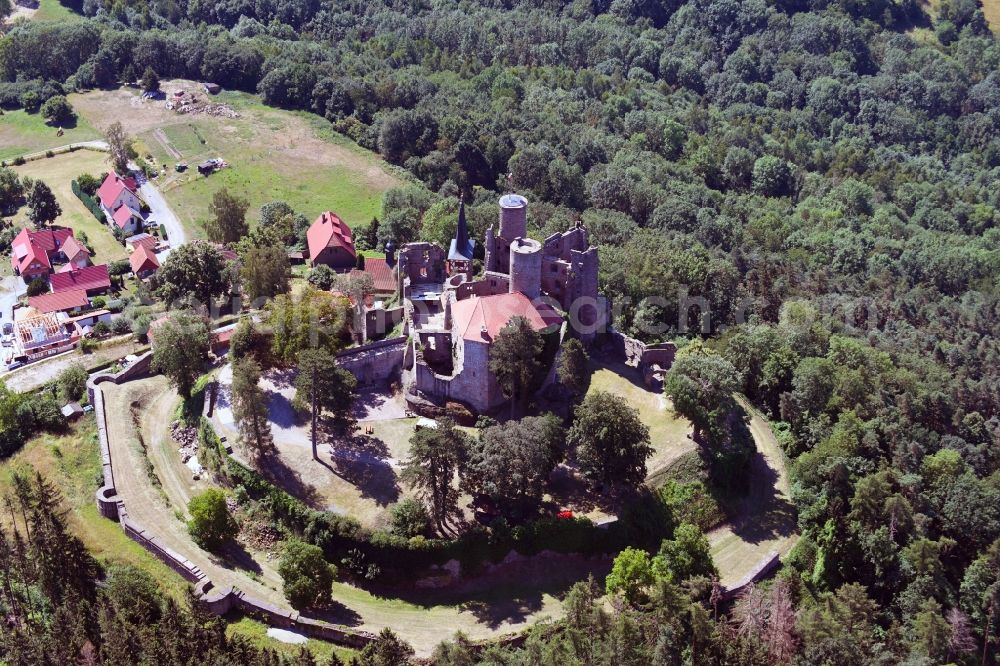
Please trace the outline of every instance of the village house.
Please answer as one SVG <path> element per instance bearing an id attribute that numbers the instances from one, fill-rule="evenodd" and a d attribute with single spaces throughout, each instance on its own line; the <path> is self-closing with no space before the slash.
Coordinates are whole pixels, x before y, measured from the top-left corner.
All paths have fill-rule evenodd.
<path id="1" fill-rule="evenodd" d="M 51 276 L 50 285 L 52 293 L 58 293 L 73 290 L 84 290 L 89 296 L 93 296 L 106 293 L 111 287 L 110 277 L 107 265 L 103 264 L 95 266 L 89 266 L 82 269 L 56 273 Z"/>
<path id="2" fill-rule="evenodd" d="M 371 257 L 364 257 L 364 267 L 361 269 L 354 269 L 350 272 L 352 276 L 368 275 L 372 280 L 372 290 L 374 294 L 383 296 L 390 295 L 396 291 L 396 279 L 390 266 L 385 258 Z"/>
<path id="3" fill-rule="evenodd" d="M 129 237 L 125 241 L 126 252 L 133 253 L 137 247 L 141 245 L 154 252 L 159 240 L 150 234 L 142 232 Z"/>
<path id="4" fill-rule="evenodd" d="M 110 171 L 97 191 L 99 202 L 108 219 L 109 223 L 120 229 L 127 235 L 132 235 L 142 230 L 142 203 L 137 193 L 137 182 L 130 176 L 124 178 Z"/>
<path id="5" fill-rule="evenodd" d="M 155 254 L 148 248 L 144 245 L 138 243 L 129 258 L 132 273 L 139 279 L 145 279 L 150 276 L 159 268 L 160 264 Z"/>
<path id="6" fill-rule="evenodd" d="M 326 210 L 317 218 L 307 231 L 307 242 L 309 253 L 310 265 L 314 267 L 321 264 L 326 265 L 333 269 L 347 270 L 355 267 L 357 263 L 355 246 L 351 230 L 336 214 Z"/>
<path id="7" fill-rule="evenodd" d="M 60 312 L 77 313 L 91 305 L 85 289 L 71 289 L 55 293 L 50 293 L 29 297 L 28 302 L 29 308 L 33 309 L 40 314 L 46 314 Z"/>
<path id="8" fill-rule="evenodd" d="M 62 252 L 65 257 L 67 262 L 66 266 L 70 266 L 74 269 L 81 269 L 90 265 L 91 259 L 91 252 L 78 240 L 74 236 L 70 235 L 66 240 L 62 247 Z"/>
<path id="9" fill-rule="evenodd" d="M 48 276 L 52 272 L 54 264 L 67 261 L 63 248 L 68 239 L 73 237 L 73 229 L 58 229 L 33 231 L 23 228 L 11 242 L 11 263 L 14 274 L 21 276 L 26 284 L 37 278 Z"/>

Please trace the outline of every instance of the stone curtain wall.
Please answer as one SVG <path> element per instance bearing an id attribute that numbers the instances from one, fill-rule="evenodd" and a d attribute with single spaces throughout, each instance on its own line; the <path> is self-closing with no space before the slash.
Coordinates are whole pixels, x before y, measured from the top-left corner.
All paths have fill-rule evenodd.
<path id="1" fill-rule="evenodd" d="M 360 386 L 368 386 L 388 382 L 399 377 L 402 370 L 407 337 L 397 337 L 346 350 L 337 354 L 337 360 L 339 365 L 356 376 Z"/>
<path id="2" fill-rule="evenodd" d="M 96 417 L 104 483 L 94 496 L 101 516 L 118 521 L 126 535 L 166 564 L 194 586 L 197 599 L 208 611 L 221 616 L 235 608 L 268 624 L 300 632 L 309 636 L 357 648 L 363 647 L 375 639 L 373 634 L 302 616 L 299 612 L 279 607 L 248 595 L 234 586 L 216 590 L 214 584 L 199 567 L 179 553 L 171 549 L 129 517 L 124 499 L 118 496 L 115 486 L 113 465 L 107 431 L 107 419 L 103 394 L 98 384 L 109 382 L 119 384 L 148 374 L 152 355 L 149 351 L 128 369 L 116 374 L 99 374 L 88 379 L 87 390 Z M 399 345 L 399 364 L 401 364 L 404 339 L 376 343 L 382 348 L 392 349 L 393 344 Z"/>

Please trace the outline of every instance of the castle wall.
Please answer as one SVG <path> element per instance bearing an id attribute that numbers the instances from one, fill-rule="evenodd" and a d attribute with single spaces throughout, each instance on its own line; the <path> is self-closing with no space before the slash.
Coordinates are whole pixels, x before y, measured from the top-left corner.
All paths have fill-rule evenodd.
<path id="1" fill-rule="evenodd" d="M 351 372 L 357 377 L 359 385 L 364 386 L 390 382 L 398 379 L 402 369 L 407 338 L 402 337 L 372 343 L 364 346 L 346 350 L 337 354 L 338 365 Z"/>
<path id="2" fill-rule="evenodd" d="M 469 341 L 460 340 L 456 347 L 457 357 L 453 376 L 445 376 L 437 374 L 425 363 L 416 363 L 415 385 L 420 392 L 442 401 L 452 401 L 464 404 L 478 413 L 485 413 L 507 402 L 495 378 L 489 371 L 489 348 L 486 344 Z"/>
<path id="3" fill-rule="evenodd" d="M 472 296 L 476 296 L 481 297 L 505 293 L 509 291 L 510 278 L 507 274 L 492 272 L 487 272 L 484 278 L 474 281 L 464 283 L 458 286 L 455 290 L 455 296 L 456 300 L 463 300 Z"/>

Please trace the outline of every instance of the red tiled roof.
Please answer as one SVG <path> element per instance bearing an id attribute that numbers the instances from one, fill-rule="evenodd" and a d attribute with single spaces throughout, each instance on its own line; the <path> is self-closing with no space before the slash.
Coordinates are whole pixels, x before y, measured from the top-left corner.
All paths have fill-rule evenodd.
<path id="1" fill-rule="evenodd" d="M 317 218 L 307 231 L 307 241 L 310 259 L 315 259 L 321 251 L 328 247 L 340 247 L 348 251 L 353 256 L 357 256 L 351 230 L 334 212 L 326 211 Z"/>
<path id="2" fill-rule="evenodd" d="M 31 297 L 28 298 L 29 307 L 33 308 L 42 314 L 65 311 L 80 307 L 85 307 L 89 305 L 89 300 L 85 290 L 81 289 L 74 289 L 55 293 L 49 293 Z"/>
<path id="3" fill-rule="evenodd" d="M 81 269 L 63 273 L 55 273 L 50 278 L 51 289 L 53 293 L 76 289 L 88 290 L 107 289 L 111 284 L 107 265 L 103 264 L 95 266 L 89 266 Z"/>
<path id="4" fill-rule="evenodd" d="M 136 181 L 131 177 L 122 178 L 113 172 L 109 172 L 97 192 L 99 198 L 102 205 L 106 208 L 110 208 L 118 198 L 123 190 L 126 189 L 134 193 L 136 189 Z"/>
<path id="5" fill-rule="evenodd" d="M 160 264 L 154 253 L 145 245 L 139 244 L 132 253 L 129 258 L 130 265 L 133 273 L 138 273 L 142 271 L 154 270 L 159 268 Z"/>
<path id="6" fill-rule="evenodd" d="M 51 255 L 61 251 L 66 242 L 73 237 L 73 230 L 68 228 L 37 231 L 30 231 L 26 228 L 23 228 L 11 243 L 11 264 L 19 273 L 23 273 L 33 261 L 40 263 L 44 268 L 51 268 Z"/>
<path id="7" fill-rule="evenodd" d="M 384 258 L 374 258 L 366 257 L 364 271 L 357 269 L 352 270 L 352 274 L 366 274 L 372 277 L 374 291 L 379 293 L 392 292 L 396 290 L 396 282 L 391 269 Z"/>
<path id="8" fill-rule="evenodd" d="M 126 245 L 130 245 L 134 248 L 140 245 L 147 247 L 147 249 L 152 250 L 154 249 L 158 242 L 158 238 L 146 233 L 140 233 L 126 239 Z"/>
<path id="9" fill-rule="evenodd" d="M 488 343 L 495 340 L 502 328 L 515 316 L 521 316 L 527 319 L 534 330 L 539 331 L 551 326 L 561 324 L 562 318 L 550 305 L 543 303 L 535 304 L 523 293 L 517 292 L 480 297 L 473 296 L 456 302 L 451 306 L 456 331 L 466 340 Z"/>
<path id="10" fill-rule="evenodd" d="M 118 227 L 124 228 L 129 224 L 133 217 L 140 217 L 140 214 L 123 204 L 118 209 L 117 208 L 112 216 L 112 218 Z"/>
<path id="11" fill-rule="evenodd" d="M 71 259 L 80 253 L 85 253 L 88 257 L 92 253 L 79 241 L 74 236 L 69 236 L 63 244 L 62 251 L 68 259 Z"/>

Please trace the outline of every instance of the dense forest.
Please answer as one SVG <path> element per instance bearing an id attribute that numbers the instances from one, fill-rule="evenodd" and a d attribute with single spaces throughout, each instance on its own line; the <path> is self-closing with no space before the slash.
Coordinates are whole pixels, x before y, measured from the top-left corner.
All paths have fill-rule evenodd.
<path id="1" fill-rule="evenodd" d="M 975 0 L 942 0 L 932 19 L 912 0 L 694 0 L 374 2 L 303 0 L 83 0 L 72 8 L 91 18 L 73 24 L 20 24 L 0 40 L 0 107 L 35 105 L 66 90 L 116 85 L 152 67 L 159 76 L 194 78 L 261 94 L 268 104 L 320 113 L 341 132 L 413 173 L 427 187 L 407 186 L 386 194 L 377 240 L 439 239 L 456 194 L 464 192 L 477 233 L 495 216 L 495 196 L 510 185 L 528 196 L 535 232 L 550 233 L 581 217 L 601 250 L 601 288 L 615 305 L 615 326 L 648 341 L 702 335 L 722 361 L 713 365 L 773 418 L 792 469 L 802 539 L 776 582 L 738 602 L 728 619 L 713 603 L 712 585 L 696 577 L 680 585 L 660 580 L 648 596 L 606 611 L 583 583 L 572 591 L 566 621 L 538 627 L 522 649 L 474 650 L 460 640 L 441 647 L 442 664 L 644 664 L 715 663 L 879 664 L 996 663 L 1000 628 L 1000 68 L 1000 47 Z M 701 317 L 685 308 L 683 298 L 701 298 Z"/>

